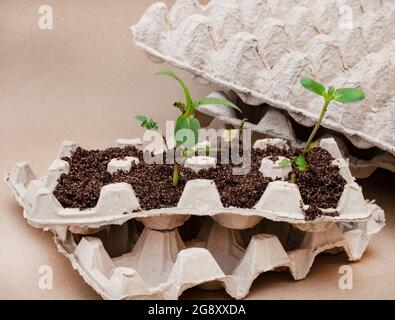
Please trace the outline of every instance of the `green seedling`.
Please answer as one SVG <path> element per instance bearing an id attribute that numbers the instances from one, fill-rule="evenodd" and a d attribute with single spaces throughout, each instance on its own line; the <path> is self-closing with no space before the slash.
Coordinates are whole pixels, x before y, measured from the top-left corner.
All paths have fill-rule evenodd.
<path id="1" fill-rule="evenodd" d="M 241 132 L 244 128 L 244 126 L 247 120 L 248 120 L 247 118 L 243 118 L 240 122 L 240 123 L 238 127 L 238 128 Z"/>
<path id="2" fill-rule="evenodd" d="M 352 103 L 356 102 L 361 101 L 365 98 L 365 94 L 362 90 L 355 88 L 344 88 L 336 89 L 331 86 L 326 89 L 323 85 L 312 79 L 307 77 L 302 77 L 300 81 L 303 87 L 312 92 L 324 98 L 324 104 L 321 111 L 318 121 L 313 130 L 306 144 L 305 148 L 303 152 L 304 155 L 311 150 L 311 144 L 321 124 L 326 112 L 328 107 L 332 101 L 335 101 L 343 104 Z"/>
<path id="3" fill-rule="evenodd" d="M 166 145 L 167 143 L 166 138 L 163 133 L 159 130 L 159 127 L 157 123 L 154 119 L 146 117 L 147 116 L 141 115 L 139 115 L 134 118 L 140 122 L 141 127 L 148 129 L 146 130 L 151 130 L 156 131 L 161 134 L 162 138 Z"/>
<path id="4" fill-rule="evenodd" d="M 304 156 L 305 155 L 299 155 L 299 156 L 293 159 L 284 159 L 280 161 L 280 166 L 282 166 L 284 167 L 290 164 L 296 167 L 299 171 L 303 172 L 304 171 L 308 168 L 308 164 Z"/>
<path id="5" fill-rule="evenodd" d="M 139 115 L 134 118 L 139 121 L 141 125 L 141 127 L 145 128 L 149 130 L 158 130 L 158 125 L 156 121 L 151 118 L 146 118 L 148 117 L 141 115 Z"/>
<path id="6" fill-rule="evenodd" d="M 198 141 L 199 135 L 200 124 L 199 120 L 194 117 L 198 107 L 202 105 L 213 104 L 224 105 L 235 109 L 241 112 L 241 110 L 234 104 L 228 100 L 212 97 L 207 97 L 195 100 L 193 100 L 187 87 L 183 81 L 171 70 L 167 70 L 157 73 L 157 75 L 162 75 L 170 77 L 177 81 L 182 87 L 185 97 L 185 102 L 175 102 L 173 105 L 180 110 L 180 116 L 178 116 L 176 120 L 174 133 L 176 145 L 176 148 L 182 146 L 187 150 L 195 146 Z M 173 185 L 177 186 L 179 181 L 180 169 L 179 164 L 175 160 L 173 176 Z M 189 129 L 193 134 L 193 140 L 189 139 L 181 134 L 177 134 L 184 129 Z"/>
<path id="7" fill-rule="evenodd" d="M 238 126 L 235 128 L 230 129 L 226 129 L 223 134 L 223 139 L 224 137 L 225 141 L 231 142 L 233 139 L 237 139 L 237 137 L 240 142 L 244 128 L 245 123 L 248 119 L 247 118 L 243 118 L 240 122 Z"/>
<path id="8" fill-rule="evenodd" d="M 307 170 L 308 166 L 305 156 L 312 150 L 319 145 L 318 142 L 313 142 L 316 134 L 321 124 L 327 110 L 331 102 L 334 101 L 344 104 L 361 101 L 366 97 L 362 90 L 355 88 L 345 88 L 335 89 L 334 87 L 330 86 L 326 88 L 318 82 L 308 77 L 302 77 L 300 81 L 301 85 L 308 90 L 324 98 L 324 103 L 317 122 L 310 136 L 302 153 L 294 159 L 289 160 L 285 159 L 280 162 L 280 165 L 285 166 L 292 164 L 301 172 Z"/>

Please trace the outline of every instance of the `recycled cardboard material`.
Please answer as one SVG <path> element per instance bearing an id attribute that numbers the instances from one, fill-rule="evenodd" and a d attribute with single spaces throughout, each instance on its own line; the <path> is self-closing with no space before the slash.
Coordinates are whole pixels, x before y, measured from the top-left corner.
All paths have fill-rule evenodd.
<path id="1" fill-rule="evenodd" d="M 108 172 L 112 174 L 118 171 L 130 171 L 131 167 L 139 163 L 139 159 L 138 159 L 134 157 L 127 157 L 124 159 L 112 159 L 108 164 L 107 168 L 107 172 Z"/>
<path id="2" fill-rule="evenodd" d="M 334 223 L 325 230 L 304 232 L 288 224 L 283 227 L 271 228 L 269 220 L 264 220 L 254 228 L 266 229 L 266 233 L 249 234 L 251 229 L 241 231 L 226 228 L 207 217 L 204 225 L 196 240 L 185 242 L 181 239 L 178 230 L 157 231 L 146 227 L 139 236 L 131 251 L 115 258 L 110 258 L 100 239 L 88 236 L 82 238 L 78 244 L 74 241 L 70 231 L 66 227 L 63 236 L 57 234 L 56 239 L 59 250 L 67 256 L 81 275 L 103 298 L 110 299 L 175 299 L 185 290 L 191 287 L 208 283 L 212 285 L 201 287 L 213 289 L 223 286 L 227 293 L 234 298 L 239 299 L 246 296 L 253 281 L 261 273 L 278 269 L 288 269 L 295 280 L 305 279 L 317 254 L 334 249 L 345 250 L 349 260 L 359 260 L 366 248 L 369 237 L 380 230 L 383 222 L 379 209 L 367 221 L 352 226 Z M 240 242 L 243 236 L 249 238 L 246 247 Z"/>
<path id="3" fill-rule="evenodd" d="M 284 113 L 269 106 L 265 106 L 267 110 L 259 122 L 255 125 L 247 121 L 244 127 L 251 129 L 253 133 L 257 133 L 261 136 L 278 138 L 279 137 L 286 140 L 294 147 L 303 148 L 305 143 L 296 137 L 293 126 L 289 118 Z M 346 143 L 345 138 L 340 135 L 333 135 L 336 141 L 344 158 L 349 160 L 350 169 L 354 176 L 360 178 L 367 178 L 378 168 L 383 168 L 395 172 L 395 157 L 388 152 L 382 151 L 369 159 L 360 159 L 352 155 L 349 147 Z M 206 124 L 208 128 L 212 127 L 216 128 L 214 119 L 217 119 L 226 124 L 237 127 L 239 126 L 241 120 L 236 116 L 235 112 L 229 112 L 228 108 L 223 106 L 211 105 L 204 105 L 198 108 L 202 114 L 209 116 L 210 120 Z M 222 92 L 212 92 L 209 96 L 211 97 L 224 98 L 237 103 L 237 97 L 230 93 L 226 94 Z M 327 134 L 322 138 L 331 136 Z"/>
<path id="4" fill-rule="evenodd" d="M 369 176 L 376 166 L 395 171 L 395 129 L 392 123 L 395 107 L 394 93 L 395 63 L 393 52 L 395 48 L 395 4 L 391 0 L 375 1 L 351 0 L 345 3 L 334 0 L 327 1 L 318 7 L 315 1 L 261 1 L 257 0 L 231 1 L 212 0 L 203 6 L 198 0 L 179 0 L 170 8 L 162 2 L 155 3 L 146 11 L 138 23 L 131 27 L 135 46 L 143 49 L 156 62 L 166 61 L 177 67 L 190 71 L 199 79 L 217 84 L 227 92 L 234 91 L 246 104 L 257 105 L 265 103 L 275 108 L 286 111 L 286 114 L 304 126 L 313 126 L 318 117 L 322 103 L 319 98 L 305 93 L 297 81 L 301 75 L 309 75 L 326 84 L 338 87 L 361 87 L 367 95 L 365 101 L 345 107 L 334 103 L 322 123 L 323 127 L 339 132 L 360 149 L 381 148 L 384 152 L 369 161 L 356 159 L 354 173 L 362 177 Z M 288 139 L 294 136 L 288 118 L 283 114 L 270 111 L 261 120 L 257 126 L 270 135 Z M 226 118 L 234 118 L 230 110 Z M 269 125 L 274 121 L 277 125 Z"/>
<path id="5" fill-rule="evenodd" d="M 184 166 L 193 170 L 196 172 L 200 171 L 201 169 L 208 168 L 212 168 L 216 166 L 216 158 L 205 156 L 196 156 L 186 159 Z"/>
<path id="6" fill-rule="evenodd" d="M 292 167 L 290 162 L 287 166 L 281 166 L 281 161 L 286 160 L 290 160 L 284 157 L 280 157 L 275 161 L 271 160 L 269 156 L 266 158 L 262 159 L 261 166 L 259 170 L 265 177 L 269 177 L 273 179 L 277 179 L 278 178 L 283 179 L 287 178 L 289 173 L 292 171 Z"/>
<path id="7" fill-rule="evenodd" d="M 254 209 L 224 208 L 214 182 L 202 179 L 188 181 L 176 208 L 145 211 L 135 211 L 140 209 L 138 200 L 131 186 L 125 183 L 114 184 L 103 187 L 96 208 L 84 210 L 62 208 L 47 184 L 54 181 L 47 178 L 36 179 L 27 163 L 18 163 L 4 180 L 17 200 L 24 208 L 24 216 L 33 226 L 53 231 L 59 251 L 69 258 L 73 266 L 89 284 L 105 299 L 176 299 L 184 290 L 198 285 L 206 289 L 224 287 L 229 296 L 240 299 L 246 296 L 253 281 L 259 274 L 267 271 L 288 269 L 294 280 L 306 278 L 317 254 L 335 249 L 344 250 L 351 261 L 361 258 L 368 244 L 370 236 L 380 231 L 384 224 L 384 213 L 377 205 L 364 199 L 360 187 L 353 181 L 348 182 L 337 208 L 329 209 L 339 211 L 339 217 L 322 217 L 314 221 L 305 221 L 301 205 L 301 197 L 297 186 L 284 181 L 271 182 Z M 193 215 L 202 221 L 201 226 L 193 229 L 199 233 L 190 239 L 180 237 Z M 343 164 L 340 151 L 334 139 L 321 140 L 321 146 Z M 256 141 L 255 146 L 263 148 L 271 143 L 287 147 L 286 142 L 276 139 Z M 67 142 L 62 147 L 59 155 L 71 155 L 70 145 L 75 150 L 76 144 Z M 49 175 L 56 176 L 55 167 L 62 173 L 66 166 L 50 165 Z M 346 165 L 341 172 L 348 178 L 350 174 Z M 107 233 L 105 242 L 98 236 L 102 231 Z M 144 225 L 143 229 L 137 226 L 138 221 Z M 119 225 L 115 232 L 111 225 Z M 135 144 L 134 140 L 123 145 Z"/>
<path id="8" fill-rule="evenodd" d="M 303 202 L 297 186 L 285 181 L 271 181 L 262 196 L 253 209 L 226 208 L 222 205 L 219 193 L 215 185 L 214 181 L 202 179 L 188 181 L 176 208 L 155 209 L 147 211 L 141 210 L 138 199 L 131 185 L 124 183 L 116 183 L 107 185 L 102 188 L 97 205 L 93 208 L 83 210 L 67 208 L 63 208 L 53 194 L 54 183 L 61 174 L 68 171 L 64 160 L 56 159 L 50 166 L 48 175 L 40 179 L 35 179 L 35 175 L 27 163 L 18 163 L 6 177 L 5 181 L 15 196 L 17 200 L 24 208 L 24 213 L 29 223 L 34 226 L 47 228 L 61 225 L 97 228 L 110 224 L 121 224 L 130 219 L 137 218 L 147 221 L 155 221 L 156 229 L 165 229 L 157 225 L 161 220 L 166 226 L 181 223 L 168 220 L 172 217 L 177 221 L 182 221 L 181 216 L 188 215 L 208 215 L 212 216 L 229 213 L 247 217 L 255 216 L 292 223 L 306 223 L 301 206 Z M 322 209 L 328 213 L 337 211 L 341 215 L 334 217 L 324 216 L 318 219 L 324 221 L 349 221 L 366 219 L 372 214 L 368 209 L 368 202 L 364 199 L 361 188 L 355 182 L 349 170 L 347 163 L 343 158 L 335 140 L 331 138 L 321 140 L 320 146 L 328 151 L 335 159 L 333 165 L 339 166 L 341 174 L 347 182 L 337 208 Z M 264 148 L 269 144 L 288 149 L 287 141 L 279 139 L 263 139 L 255 142 L 254 148 Z M 199 167 L 212 163 L 203 156 L 204 161 L 199 163 L 200 157 L 192 157 L 186 161 L 190 167 L 195 161 Z M 64 142 L 58 155 L 70 155 L 70 142 Z M 283 171 L 287 168 L 278 168 L 278 163 L 273 163 L 272 168 L 265 169 L 263 174 L 270 175 L 277 170 Z M 263 166 L 268 166 L 267 159 L 262 159 Z M 131 145 L 135 145 L 137 140 L 130 140 Z M 78 144 L 73 143 L 74 150 Z M 303 209 L 309 208 L 304 204 Z M 130 159 L 124 161 L 131 163 Z M 139 164 L 135 161 L 133 165 Z"/>

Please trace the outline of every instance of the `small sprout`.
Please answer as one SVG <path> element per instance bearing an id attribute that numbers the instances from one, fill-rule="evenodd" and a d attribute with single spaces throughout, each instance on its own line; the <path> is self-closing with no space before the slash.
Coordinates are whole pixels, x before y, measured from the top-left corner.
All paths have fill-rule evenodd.
<path id="1" fill-rule="evenodd" d="M 319 142 L 313 142 L 315 136 L 321 124 L 328 107 L 332 101 L 336 101 L 340 103 L 349 103 L 361 101 L 366 97 L 362 90 L 355 88 L 345 88 L 335 89 L 332 85 L 326 88 L 318 82 L 308 77 L 302 77 L 300 81 L 301 85 L 308 90 L 324 98 L 324 103 L 318 120 L 310 136 L 302 153 L 292 160 L 285 159 L 280 162 L 280 165 L 284 167 L 291 164 L 297 168 L 301 173 L 308 169 L 308 163 L 305 156 L 315 148 L 319 146 Z M 296 181 L 296 176 L 294 172 L 291 176 L 291 182 Z"/>
<path id="2" fill-rule="evenodd" d="M 241 142 L 242 144 L 242 136 L 245 124 L 248 119 L 247 118 L 243 118 L 240 122 L 238 126 L 236 128 L 228 129 L 225 130 L 222 137 L 226 142 L 230 143 L 235 140 L 238 140 L 240 144 Z"/>
<path id="3" fill-rule="evenodd" d="M 238 127 L 239 130 L 242 131 L 246 122 L 248 119 L 247 118 L 243 118 L 240 123 Z"/>
<path id="4" fill-rule="evenodd" d="M 307 77 L 302 77 L 300 81 L 302 86 L 308 90 L 324 98 L 324 104 L 319 117 L 318 121 L 311 134 L 306 144 L 306 146 L 303 152 L 304 156 L 309 150 L 311 150 L 310 146 L 320 126 L 328 107 L 333 100 L 342 103 L 351 103 L 360 101 L 364 99 L 365 95 L 362 90 L 355 88 L 344 88 L 336 89 L 331 86 L 326 89 L 323 85 L 312 79 Z"/>
<path id="5" fill-rule="evenodd" d="M 238 127 L 239 133 L 239 142 L 242 143 L 242 136 L 245 124 L 248 120 L 247 118 L 243 118 L 240 123 Z"/>
<path id="6" fill-rule="evenodd" d="M 167 144 L 166 138 L 163 134 L 159 129 L 157 122 L 151 118 L 141 115 L 137 115 L 139 116 L 135 116 L 135 119 L 139 121 L 141 125 L 141 127 L 148 129 L 146 130 L 151 130 L 159 132 L 161 135 L 165 144 Z"/>
<path id="7" fill-rule="evenodd" d="M 199 120 L 195 118 L 195 114 L 199 106 L 204 105 L 213 104 L 224 105 L 235 109 L 241 112 L 241 110 L 234 104 L 228 100 L 212 97 L 208 97 L 196 100 L 193 100 L 187 87 L 183 81 L 171 70 L 167 70 L 157 73 L 157 75 L 162 75 L 170 77 L 177 81 L 182 87 L 185 97 L 185 103 L 179 102 L 174 103 L 174 106 L 180 110 L 181 114 L 176 120 L 174 136 L 175 134 L 176 147 L 182 146 L 188 149 L 194 146 L 198 142 L 200 125 Z M 188 129 L 193 132 L 194 138 L 192 142 L 185 137 L 180 138 L 176 133 L 183 129 Z M 175 161 L 173 176 L 173 185 L 176 186 L 178 185 L 180 170 L 178 163 Z"/>
<path id="8" fill-rule="evenodd" d="M 182 112 L 180 113 L 183 113 L 185 112 L 185 104 L 184 104 L 180 102 L 176 102 L 172 105 L 177 108 Z"/>
<path id="9" fill-rule="evenodd" d="M 293 165 L 297 167 L 300 172 L 302 172 L 306 170 L 308 166 L 307 162 L 304 156 L 303 155 L 299 155 L 299 156 L 293 159 L 284 159 L 279 162 L 279 164 L 281 167 L 285 167 L 289 165 Z"/>
<path id="10" fill-rule="evenodd" d="M 304 156 L 305 155 L 299 155 L 294 161 L 295 166 L 297 167 L 300 172 L 303 172 L 308 168 L 308 164 Z"/>
<path id="11" fill-rule="evenodd" d="M 139 115 L 134 118 L 141 122 L 141 127 L 145 128 L 149 130 L 158 130 L 158 125 L 156 121 L 152 119 L 142 115 Z"/>

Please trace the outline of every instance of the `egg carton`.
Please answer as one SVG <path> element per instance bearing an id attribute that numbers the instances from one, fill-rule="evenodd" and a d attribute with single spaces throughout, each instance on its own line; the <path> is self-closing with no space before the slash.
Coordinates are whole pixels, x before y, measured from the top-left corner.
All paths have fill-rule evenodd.
<path id="1" fill-rule="evenodd" d="M 250 129 L 260 137 L 264 136 L 269 138 L 278 137 L 287 140 L 290 145 L 297 148 L 301 148 L 305 146 L 305 142 L 297 138 L 291 121 L 287 115 L 273 107 L 266 105 L 262 109 L 260 114 L 253 115 L 257 124 L 246 121 L 243 127 Z M 342 135 L 331 132 L 337 143 L 341 151 L 344 158 L 348 159 L 349 163 L 350 169 L 354 177 L 361 178 L 368 178 L 378 168 L 382 168 L 390 171 L 395 172 L 395 157 L 388 152 L 382 151 L 375 155 L 369 160 L 362 159 L 352 155 Z M 219 105 L 204 105 L 199 107 L 197 116 L 206 127 L 211 128 L 219 128 L 224 126 L 228 126 L 236 128 L 240 125 L 241 121 L 237 116 L 235 110 Z M 227 99 L 235 103 L 238 101 L 237 96 L 230 91 L 227 95 L 223 92 L 217 91 L 208 95 L 212 97 Z M 328 137 L 330 133 L 323 135 L 323 138 Z"/>
<path id="2" fill-rule="evenodd" d="M 288 182 L 283 179 L 270 182 L 260 199 L 252 209 L 229 207 L 224 207 L 214 181 L 205 179 L 189 180 L 185 186 L 177 207 L 147 210 L 141 210 L 140 204 L 131 185 L 126 183 L 116 183 L 105 185 L 101 190 L 97 205 L 93 208 L 81 210 L 77 208 L 63 208 L 54 195 L 53 191 L 60 176 L 69 170 L 68 162 L 61 159 L 66 156 L 71 156 L 78 146 L 75 142 L 65 141 L 62 146 L 57 157 L 50 166 L 47 175 L 38 180 L 29 165 L 25 162 L 17 163 L 10 173 L 6 175 L 5 181 L 17 200 L 24 207 L 24 216 L 31 225 L 41 228 L 49 228 L 55 226 L 71 226 L 75 232 L 80 229 L 82 233 L 91 228 L 95 229 L 110 224 L 122 224 L 128 220 L 136 218 L 152 229 L 167 230 L 175 228 L 183 224 L 191 215 L 200 216 L 212 216 L 214 220 L 221 222 L 224 226 L 235 229 L 243 229 L 252 227 L 264 218 L 274 221 L 311 225 L 305 219 L 304 211 L 310 206 L 304 205 L 297 185 Z M 339 216 L 322 216 L 315 222 L 342 221 L 348 221 L 367 220 L 372 213 L 368 201 L 364 199 L 362 189 L 356 182 L 349 169 L 347 161 L 343 159 L 336 142 L 333 138 L 320 140 L 320 146 L 329 152 L 334 159 L 333 164 L 339 167 L 339 172 L 347 182 L 337 208 L 321 209 L 328 214 L 338 212 Z M 268 163 L 268 159 L 263 159 L 261 170 L 263 175 L 274 178 L 285 178 L 288 172 L 282 172 L 285 168 L 279 168 L 277 163 Z M 270 144 L 283 148 L 288 148 L 287 141 L 280 139 L 264 139 L 255 141 L 254 148 L 265 148 Z M 141 139 L 118 139 L 116 146 L 122 146 L 131 145 L 143 149 Z M 118 165 L 120 170 L 125 170 L 125 162 L 131 165 L 138 159 L 129 158 L 122 161 L 110 161 L 108 169 L 114 171 L 114 166 Z"/>
<path id="3" fill-rule="evenodd" d="M 83 210 L 63 208 L 52 193 L 61 174 L 68 172 L 68 163 L 61 159 L 66 156 L 71 156 L 78 146 L 75 142 L 64 142 L 58 155 L 45 177 L 37 179 L 27 163 L 18 163 L 4 179 L 17 201 L 24 207 L 24 216 L 31 225 L 53 232 L 59 251 L 69 258 L 73 266 L 90 286 L 106 299 L 175 299 L 187 289 L 197 285 L 209 290 L 223 287 L 230 296 L 239 300 L 246 296 L 254 279 L 263 272 L 288 269 L 294 279 L 298 280 L 306 277 L 318 253 L 345 251 L 350 262 L 361 258 L 368 244 L 371 235 L 380 231 L 385 222 L 384 212 L 375 204 L 364 199 L 361 188 L 356 184 L 340 152 L 334 139 L 322 139 L 320 145 L 334 157 L 333 165 L 339 166 L 340 172 L 347 182 L 337 208 L 323 210 L 329 213 L 335 211 L 340 212 L 338 217 L 323 216 L 313 221 L 305 221 L 302 208 L 306 209 L 296 185 L 280 180 L 269 183 L 266 190 L 253 209 L 224 208 L 214 182 L 202 179 L 188 181 L 176 208 L 170 208 L 141 211 L 138 200 L 131 186 L 125 183 L 111 184 L 103 187 L 96 208 Z M 180 232 L 191 221 L 192 217 L 205 221 L 197 236 L 185 241 L 180 236 Z M 287 141 L 280 139 L 261 139 L 254 144 L 254 148 L 266 148 L 269 144 L 288 149 Z M 137 163 L 133 157 L 109 162 L 108 170 L 125 169 L 125 165 Z M 141 139 L 118 139 L 116 145 L 120 147 L 131 145 L 143 149 Z M 274 164 L 261 170 L 266 175 L 278 174 L 278 167 Z M 144 227 L 141 233 L 136 226 L 140 222 Z M 105 241 L 98 235 L 105 233 Z"/>
<path id="4" fill-rule="evenodd" d="M 333 103 L 321 125 L 344 135 L 358 148 L 365 149 L 375 146 L 395 156 L 395 128 L 393 120 L 395 116 L 395 54 L 395 3 L 391 0 L 325 0 L 318 6 L 315 0 L 232 0 L 226 1 L 212 0 L 204 6 L 197 0 L 177 0 L 170 9 L 164 2 L 155 3 L 146 11 L 138 23 L 131 27 L 135 45 L 145 50 L 156 63 L 164 61 L 191 72 L 200 80 L 216 84 L 227 91 L 232 90 L 248 105 L 266 104 L 285 111 L 299 123 L 305 126 L 313 126 L 318 118 L 322 103 L 320 98 L 306 92 L 299 83 L 299 77 L 309 75 L 326 84 L 338 87 L 361 87 L 367 95 L 365 101 L 347 106 Z"/>
<path id="5" fill-rule="evenodd" d="M 371 235 L 380 231 L 383 225 L 383 213 L 377 206 L 370 204 L 373 213 L 366 221 L 348 223 L 342 222 L 325 222 L 318 231 L 302 231 L 292 224 L 263 220 L 251 230 L 237 230 L 228 228 L 208 217 L 204 221 L 203 225 L 196 238 L 184 242 L 177 227 L 171 230 L 156 230 L 145 227 L 141 233 L 133 225 L 128 227 L 124 224 L 113 233 L 108 226 L 103 232 L 107 233 L 105 244 L 98 236 L 83 236 L 77 242 L 71 231 L 64 226 L 54 228 L 55 238 L 59 251 L 65 255 L 87 283 L 105 299 L 177 299 L 185 290 L 197 286 L 205 290 L 215 290 L 223 288 L 232 298 L 241 299 L 247 296 L 254 280 L 263 272 L 289 270 L 293 279 L 300 280 L 306 277 L 317 255 L 324 252 L 337 253 L 344 250 L 350 262 L 361 259 Z M 110 253 L 115 251 L 126 253 L 111 258 Z"/>

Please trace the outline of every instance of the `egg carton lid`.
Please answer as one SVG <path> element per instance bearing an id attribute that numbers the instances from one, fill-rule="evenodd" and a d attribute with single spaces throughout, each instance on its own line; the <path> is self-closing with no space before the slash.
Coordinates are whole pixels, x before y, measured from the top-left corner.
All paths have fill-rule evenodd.
<path id="1" fill-rule="evenodd" d="M 315 1 L 277 0 L 260 1 L 256 0 L 230 1 L 212 0 L 206 5 L 201 5 L 198 0 L 177 0 L 170 9 L 162 2 L 155 3 L 146 11 L 138 23 L 131 27 L 135 45 L 143 49 L 157 62 L 166 61 L 177 67 L 190 71 L 200 79 L 214 83 L 226 89 L 235 91 L 246 103 L 256 105 L 266 103 L 274 107 L 285 110 L 299 123 L 310 124 L 318 119 L 322 101 L 303 89 L 298 80 L 303 75 L 309 75 L 326 84 L 338 87 L 360 87 L 367 93 L 365 101 L 343 107 L 333 102 L 322 125 L 343 134 L 355 145 L 360 148 L 378 147 L 395 155 L 395 127 L 393 121 L 395 117 L 394 83 L 395 77 L 395 3 L 387 0 L 350 0 L 344 3 L 334 0 L 328 0 L 317 6 Z"/>
<path id="2" fill-rule="evenodd" d="M 93 208 L 84 210 L 67 208 L 63 208 L 52 192 L 61 174 L 67 173 L 68 163 L 60 158 L 71 155 L 78 146 L 76 142 L 64 142 L 56 160 L 52 163 L 46 176 L 41 178 L 37 179 L 27 162 L 18 163 L 5 178 L 5 182 L 17 200 L 24 208 L 24 215 L 28 222 L 34 226 L 46 229 L 57 226 L 71 226 L 77 229 L 98 228 L 111 224 L 121 224 L 128 220 L 135 218 L 154 229 L 163 230 L 175 228 L 183 224 L 191 215 L 206 216 L 211 216 L 224 226 L 236 229 L 243 229 L 251 227 L 264 218 L 275 221 L 280 221 L 307 226 L 314 226 L 327 222 L 363 221 L 369 219 L 372 213 L 370 202 L 364 199 L 361 188 L 354 180 L 349 170 L 347 161 L 343 159 L 335 140 L 331 138 L 321 140 L 320 146 L 329 152 L 334 158 L 333 165 L 339 166 L 339 172 L 347 182 L 337 208 L 321 210 L 328 213 L 339 212 L 338 216 L 323 216 L 313 221 L 306 221 L 303 209 L 309 208 L 304 205 L 297 185 L 282 181 L 276 181 L 270 182 L 260 199 L 253 208 L 249 209 L 230 207 L 226 208 L 222 205 L 219 193 L 215 185 L 214 181 L 202 179 L 191 180 L 187 182 L 177 207 L 171 208 L 156 209 L 145 211 L 140 208 L 139 202 L 131 185 L 126 183 L 109 184 L 102 188 L 97 205 Z M 268 145 L 273 144 L 277 145 L 282 144 L 286 145 L 286 141 L 279 139 L 262 139 L 255 142 L 254 148 L 264 148 Z M 121 139 L 117 141 L 117 146 L 133 145 L 141 147 L 141 140 L 131 140 Z"/>

